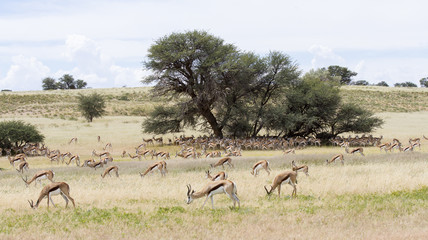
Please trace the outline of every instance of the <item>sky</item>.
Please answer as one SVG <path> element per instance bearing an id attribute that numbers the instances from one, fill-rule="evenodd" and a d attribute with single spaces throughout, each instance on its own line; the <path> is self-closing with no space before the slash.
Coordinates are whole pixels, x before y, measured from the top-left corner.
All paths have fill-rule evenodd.
<path id="1" fill-rule="evenodd" d="M 42 90 L 42 79 L 48 77 L 59 78 L 65 74 L 71 74 L 74 78 L 85 80 L 90 88 L 134 87 L 143 86 L 141 79 L 151 73 L 143 68 L 143 63 L 147 58 L 147 50 L 158 39 L 169 34 L 194 30 L 203 30 L 232 44 L 242 51 L 249 51 L 263 56 L 272 51 L 280 51 L 290 56 L 299 66 L 302 71 L 335 65 L 345 67 L 359 74 L 352 80 L 365 80 L 371 83 L 386 82 L 390 84 L 409 81 L 419 84 L 420 79 L 428 76 L 428 22 L 427 17 L 428 1 L 422 0 L 322 0 L 302 0 L 298 1 L 280 0 L 265 0 L 261 1 L 243 0 L 123 0 L 119 1 L 107 0 L 0 0 L 0 89 L 9 89 L 15 91 Z"/>

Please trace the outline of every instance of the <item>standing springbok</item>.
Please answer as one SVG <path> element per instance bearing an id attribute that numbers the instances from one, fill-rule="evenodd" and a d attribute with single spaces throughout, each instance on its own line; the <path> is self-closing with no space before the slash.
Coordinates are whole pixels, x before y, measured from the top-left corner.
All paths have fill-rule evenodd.
<path id="1" fill-rule="evenodd" d="M 238 207 L 240 207 L 240 201 L 238 197 L 237 196 L 237 188 L 235 183 L 229 180 L 219 180 L 221 181 L 216 181 L 208 183 L 201 191 L 196 192 L 192 190 L 191 185 L 187 185 L 188 190 L 187 193 L 187 204 L 189 204 L 195 199 L 201 198 L 205 196 L 207 196 L 201 208 L 203 208 L 209 198 L 210 198 L 212 203 L 212 207 L 214 210 L 213 195 L 217 194 L 224 193 L 233 201 L 233 206 L 235 209 L 236 203 L 238 203 Z"/>
<path id="2" fill-rule="evenodd" d="M 28 200 L 29 203 L 31 208 L 36 209 L 39 205 L 42 200 L 46 197 L 47 199 L 47 206 L 49 209 L 49 201 L 52 202 L 53 207 L 56 207 L 54 203 L 51 198 L 51 196 L 60 194 L 64 199 L 66 202 L 66 208 L 67 208 L 69 200 L 71 200 L 73 204 L 73 207 L 75 207 L 75 203 L 73 198 L 71 197 L 69 193 L 70 189 L 68 184 L 64 182 L 52 182 L 54 183 L 50 183 L 43 188 L 35 205 L 34 205 L 32 200 Z"/>
<path id="3" fill-rule="evenodd" d="M 258 174 L 259 170 L 263 168 L 268 174 L 269 176 L 271 170 L 269 166 L 269 162 L 266 160 L 261 160 L 253 165 L 251 173 L 253 175 L 256 177 Z"/>
<path id="4" fill-rule="evenodd" d="M 297 182 L 297 172 L 295 171 L 286 171 L 279 174 L 274 178 L 273 183 L 270 190 L 267 189 L 265 185 L 264 187 L 269 197 L 274 189 L 278 188 L 278 197 L 280 197 L 281 185 L 284 184 L 288 183 L 289 184 L 293 187 L 293 191 L 291 196 L 297 196 L 297 190 L 296 186 Z"/>

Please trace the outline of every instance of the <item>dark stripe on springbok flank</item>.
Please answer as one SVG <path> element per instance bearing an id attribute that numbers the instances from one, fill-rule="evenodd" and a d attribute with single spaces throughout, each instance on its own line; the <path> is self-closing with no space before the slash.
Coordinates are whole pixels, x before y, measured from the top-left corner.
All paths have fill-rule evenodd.
<path id="1" fill-rule="evenodd" d="M 281 183 L 285 181 L 289 178 L 290 178 L 290 174 L 288 174 L 282 179 Z"/>
<path id="2" fill-rule="evenodd" d="M 301 166 L 295 169 L 297 170 L 297 171 L 305 168 L 305 166 Z"/>
<path id="3" fill-rule="evenodd" d="M 258 166 L 262 164 L 263 163 L 260 163 L 256 164 L 253 168 L 254 171 Z"/>
<path id="4" fill-rule="evenodd" d="M 47 173 L 43 173 L 36 175 L 36 179 L 45 175 L 47 176 Z"/>
<path id="5" fill-rule="evenodd" d="M 52 192 L 60 188 L 59 187 L 59 186 L 56 187 L 51 189 L 49 192 Z"/>
<path id="6" fill-rule="evenodd" d="M 218 188 L 223 187 L 223 183 L 220 183 L 218 184 L 209 190 L 208 194 L 209 194 L 213 191 L 217 190 Z"/>
<path id="7" fill-rule="evenodd" d="M 156 164 L 150 168 L 150 172 L 152 170 L 160 164 Z"/>

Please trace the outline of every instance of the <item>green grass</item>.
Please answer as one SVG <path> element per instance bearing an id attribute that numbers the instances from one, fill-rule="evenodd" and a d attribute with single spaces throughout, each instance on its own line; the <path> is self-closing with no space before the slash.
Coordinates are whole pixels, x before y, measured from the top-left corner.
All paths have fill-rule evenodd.
<path id="1" fill-rule="evenodd" d="M 104 208 L 90 207 L 81 207 L 66 210 L 62 208 L 47 210 L 28 210 L 19 212 L 10 208 L 3 211 L 0 220 L 0 234 L 12 234 L 17 231 L 24 231 L 38 227 L 40 231 L 54 234 L 60 232 L 66 233 L 72 231 L 94 225 L 103 226 L 113 222 L 141 231 L 150 231 L 166 225 L 182 226 L 186 222 L 198 223 L 193 221 L 207 216 L 211 225 L 220 224 L 233 224 L 251 216 L 255 217 L 263 215 L 297 215 L 301 218 L 305 216 L 328 213 L 337 215 L 345 214 L 349 219 L 362 217 L 368 215 L 372 218 L 382 220 L 388 217 L 398 217 L 412 214 L 428 208 L 428 187 L 423 185 L 420 189 L 396 191 L 389 193 L 352 194 L 334 195 L 321 199 L 307 195 L 301 195 L 296 199 L 271 197 L 273 198 L 262 197 L 269 204 L 268 208 L 249 206 L 245 206 L 238 209 L 226 208 L 213 209 L 208 208 L 200 209 L 187 209 L 181 206 L 175 206 L 159 207 L 150 213 L 139 210 L 131 210 L 121 207 Z M 281 202 L 288 203 L 285 207 Z"/>

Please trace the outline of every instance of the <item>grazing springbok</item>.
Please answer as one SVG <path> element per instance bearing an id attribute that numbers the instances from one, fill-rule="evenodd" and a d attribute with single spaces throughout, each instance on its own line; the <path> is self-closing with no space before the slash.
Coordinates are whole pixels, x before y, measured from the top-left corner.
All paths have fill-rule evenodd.
<path id="1" fill-rule="evenodd" d="M 28 171 L 29 167 L 29 166 L 28 162 L 24 161 L 25 162 L 21 162 L 18 166 L 18 169 L 16 169 L 19 173 L 23 174 L 24 170 Z"/>
<path id="2" fill-rule="evenodd" d="M 119 178 L 118 167 L 116 166 L 111 166 L 109 167 L 105 170 L 103 174 L 101 174 L 101 177 L 103 178 L 108 174 L 111 178 L 111 172 L 115 172 L 117 178 L 118 176 Z"/>
<path id="3" fill-rule="evenodd" d="M 47 185 L 43 188 L 35 205 L 34 205 L 32 200 L 28 200 L 29 203 L 31 208 L 36 209 L 44 198 L 47 198 L 47 206 L 49 209 L 49 201 L 52 202 L 53 207 L 56 207 L 54 203 L 51 198 L 51 196 L 60 194 L 64 199 L 66 202 L 66 208 L 67 208 L 69 200 L 71 200 L 73 204 L 73 207 L 75 207 L 75 203 L 73 198 L 69 195 L 70 190 L 69 186 L 67 183 L 63 182 L 52 182 Z"/>
<path id="4" fill-rule="evenodd" d="M 167 170 L 167 163 L 164 161 L 160 161 L 148 167 L 146 171 L 143 173 L 140 172 L 140 175 L 142 178 L 150 172 L 152 172 L 156 170 L 160 170 L 158 171 L 160 172 L 162 177 L 165 176 L 168 171 Z"/>
<path id="5" fill-rule="evenodd" d="M 24 180 L 24 178 L 22 178 L 24 182 L 25 182 L 27 186 L 33 182 L 35 182 L 35 186 L 37 186 L 37 181 L 40 185 L 41 184 L 41 180 L 46 179 L 51 180 L 49 181 L 53 182 L 53 178 L 55 175 L 55 173 L 51 170 L 43 170 L 36 172 L 32 179 L 29 181 L 27 181 L 27 176 Z"/>
<path id="6" fill-rule="evenodd" d="M 226 157 L 221 159 L 215 164 L 210 164 L 210 167 L 213 168 L 217 167 L 218 166 L 222 166 L 224 170 L 224 164 L 226 164 L 230 166 L 228 167 L 234 168 L 234 165 L 232 163 L 232 159 L 230 157 Z"/>
<path id="7" fill-rule="evenodd" d="M 278 197 L 280 197 L 281 185 L 284 184 L 289 184 L 293 187 L 293 191 L 291 197 L 293 197 L 297 196 L 297 190 L 296 186 L 297 182 L 297 172 L 295 171 L 286 171 L 277 175 L 274 179 L 270 189 L 269 191 L 265 185 L 264 187 L 269 197 L 274 189 L 278 188 Z"/>
<path id="8" fill-rule="evenodd" d="M 258 174 L 259 170 L 263 168 L 268 174 L 269 176 L 271 170 L 269 166 L 269 162 L 266 160 L 261 160 L 253 165 L 251 173 L 253 175 L 256 177 Z"/>
<path id="9" fill-rule="evenodd" d="M 207 170 L 206 173 L 206 178 L 210 179 L 212 181 L 226 180 L 228 176 L 227 175 L 224 171 L 218 173 L 213 176 L 211 176 L 210 170 Z"/>
<path id="10" fill-rule="evenodd" d="M 188 190 L 187 193 L 187 204 L 189 204 L 195 199 L 201 198 L 205 196 L 206 196 L 206 198 L 202 206 L 202 209 L 210 197 L 212 203 L 212 207 L 214 210 L 213 195 L 217 194 L 224 193 L 233 201 L 233 207 L 235 207 L 237 202 L 238 203 L 238 207 L 240 207 L 240 201 L 238 197 L 237 196 L 237 188 L 235 183 L 229 180 L 221 180 L 219 181 L 214 181 L 209 183 L 200 191 L 196 192 L 192 190 L 191 185 L 187 185 Z"/>
<path id="11" fill-rule="evenodd" d="M 344 164 L 344 159 L 343 154 L 338 154 L 334 156 L 329 160 L 327 158 L 326 163 L 328 165 L 333 162 L 336 162 L 336 160 L 340 160 L 343 166 Z"/>
<path id="12" fill-rule="evenodd" d="M 354 148 L 353 150 L 349 151 L 348 147 L 345 148 L 346 153 L 350 154 L 359 153 L 363 156 L 365 156 L 363 152 L 363 148 L 362 147 Z"/>
<path id="13" fill-rule="evenodd" d="M 307 175 L 305 176 L 309 176 L 308 170 L 308 166 L 306 165 L 302 165 L 298 166 L 296 165 L 294 159 L 292 162 L 292 170 L 296 172 L 296 173 L 301 171 L 302 172 L 303 172 Z"/>

